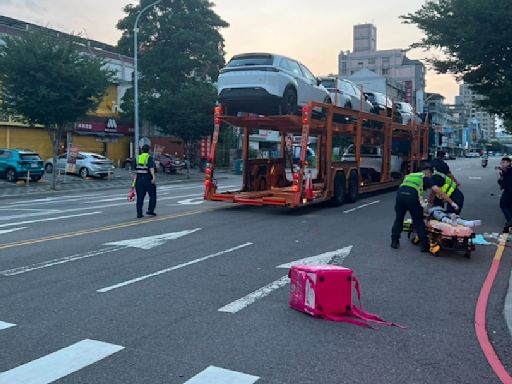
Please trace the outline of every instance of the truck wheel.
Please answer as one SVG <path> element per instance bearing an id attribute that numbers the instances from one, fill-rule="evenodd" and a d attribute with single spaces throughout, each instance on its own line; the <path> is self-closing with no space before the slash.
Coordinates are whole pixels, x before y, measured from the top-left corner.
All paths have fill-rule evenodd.
<path id="1" fill-rule="evenodd" d="M 346 193 L 346 188 L 345 177 L 343 172 L 338 172 L 335 177 L 334 183 L 334 187 L 333 196 L 330 201 L 331 205 L 337 207 L 337 206 L 341 206 L 345 201 Z"/>
<path id="2" fill-rule="evenodd" d="M 346 197 L 346 201 L 352 203 L 356 201 L 359 194 L 359 178 L 356 172 L 355 171 L 351 171 L 349 178 L 349 180 L 348 193 Z"/>

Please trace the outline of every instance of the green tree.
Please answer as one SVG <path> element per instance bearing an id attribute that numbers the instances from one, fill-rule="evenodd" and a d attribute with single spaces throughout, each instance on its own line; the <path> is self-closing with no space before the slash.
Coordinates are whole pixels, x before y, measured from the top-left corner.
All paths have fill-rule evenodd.
<path id="1" fill-rule="evenodd" d="M 141 116 L 160 128 L 166 133 L 174 135 L 188 141 L 194 140 L 211 131 L 214 105 L 217 95 L 213 84 L 217 78 L 219 70 L 224 64 L 224 39 L 218 30 L 229 25 L 212 10 L 214 4 L 206 0 L 162 0 L 162 2 L 143 14 L 139 21 L 139 95 Z M 119 50 L 124 54 L 133 55 L 133 29 L 136 16 L 143 7 L 151 3 L 151 0 L 143 0 L 139 6 L 129 5 L 125 7 L 126 17 L 119 21 L 117 27 L 124 32 L 118 43 Z M 133 91 L 125 93 L 122 107 L 126 115 L 133 116 Z"/>
<path id="2" fill-rule="evenodd" d="M 6 37 L 4 45 L 0 46 L 0 80 L 2 84 L 4 102 L 8 109 L 14 113 L 22 116 L 31 124 L 44 125 L 47 129 L 53 145 L 53 160 L 55 165 L 58 153 L 59 144 L 67 126 L 71 124 L 98 105 L 109 84 L 114 78 L 113 73 L 103 68 L 104 62 L 81 49 L 78 38 L 58 38 L 39 31 L 24 34 L 20 37 Z M 52 189 L 56 187 L 56 172 L 53 172 Z"/>
<path id="3" fill-rule="evenodd" d="M 512 6 L 510 1 L 496 0 L 428 0 L 419 10 L 401 17 L 406 24 L 416 24 L 425 34 L 425 38 L 412 46 L 427 49 L 441 49 L 445 57 L 428 60 L 439 73 L 451 73 L 470 85 L 475 92 L 487 97 L 479 103 L 491 113 L 496 113 L 507 118 L 512 118 L 512 50 L 510 46 L 512 39 Z"/>

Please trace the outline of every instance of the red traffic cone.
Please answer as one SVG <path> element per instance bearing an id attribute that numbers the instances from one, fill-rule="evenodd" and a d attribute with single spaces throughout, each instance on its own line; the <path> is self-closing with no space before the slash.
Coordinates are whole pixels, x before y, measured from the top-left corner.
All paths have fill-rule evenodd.
<path id="1" fill-rule="evenodd" d="M 310 172 L 309 170 L 308 175 L 306 182 L 306 186 L 305 190 L 306 194 L 306 198 L 309 200 L 313 200 L 314 198 L 313 187 L 311 170 Z"/>

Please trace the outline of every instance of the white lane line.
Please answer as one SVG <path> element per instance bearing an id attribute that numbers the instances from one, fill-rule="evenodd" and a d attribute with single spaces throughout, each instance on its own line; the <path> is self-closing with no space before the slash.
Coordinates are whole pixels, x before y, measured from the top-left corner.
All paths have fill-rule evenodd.
<path id="1" fill-rule="evenodd" d="M 286 275 L 259 289 L 218 309 L 219 312 L 236 313 L 257 301 L 269 295 L 274 291 L 287 285 L 290 281 L 287 275 Z M 352 249 L 352 246 L 348 246 L 337 250 L 328 252 L 315 256 L 302 259 L 289 263 L 279 265 L 277 268 L 283 268 L 288 269 L 294 265 L 321 265 L 328 264 L 334 261 L 337 265 L 341 265 L 345 258 L 348 257 Z"/>
<path id="2" fill-rule="evenodd" d="M 33 264 L 11 269 L 0 271 L 0 275 L 5 276 L 14 276 L 41 269 L 48 268 L 53 266 L 84 259 L 97 256 L 103 255 L 103 254 L 116 252 L 120 250 L 126 249 L 126 247 L 110 247 L 82 254 L 77 254 L 47 261 L 39 263 Z"/>
<path id="3" fill-rule="evenodd" d="M 0 374 L 0 384 L 47 384 L 51 383 L 105 358 L 124 349 L 124 347 L 95 340 L 86 339 L 77 343 L 20 366 Z"/>
<path id="4" fill-rule="evenodd" d="M 223 312 L 232 313 L 236 313 L 257 301 L 267 296 L 276 290 L 288 284 L 289 280 L 288 276 L 284 276 L 279 279 L 247 295 L 246 296 L 218 309 L 218 311 Z"/>
<path id="5" fill-rule="evenodd" d="M 376 204 L 380 203 L 380 201 L 378 200 L 376 201 L 375 201 L 365 204 L 359 206 L 345 211 L 342 213 L 350 213 L 363 208 Z"/>
<path id="6" fill-rule="evenodd" d="M 203 197 L 199 197 L 197 198 L 187 199 L 178 201 L 177 203 L 181 205 L 199 205 L 204 203 L 204 199 Z"/>
<path id="7" fill-rule="evenodd" d="M 0 235 L 3 234 L 9 233 L 25 229 L 28 227 L 21 227 L 19 228 L 14 228 L 6 230 L 0 230 Z"/>
<path id="8" fill-rule="evenodd" d="M 253 384 L 261 378 L 254 376 L 213 366 L 211 366 L 201 372 L 197 375 L 185 382 L 184 384 Z"/>
<path id="9" fill-rule="evenodd" d="M 72 218 L 95 215 L 103 212 L 101 211 L 97 211 L 93 212 L 73 215 L 69 215 L 53 217 L 42 219 L 29 220 L 25 221 L 10 223 L 4 224 L 0 224 L 0 228 L 8 227 L 13 226 L 19 225 L 30 224 L 41 222 L 54 221 Z"/>
<path id="10" fill-rule="evenodd" d="M 190 265 L 196 264 L 209 259 L 225 254 L 244 248 L 253 244 L 254 243 L 249 242 L 239 245 L 235 247 L 222 251 L 203 257 L 187 262 L 165 269 L 146 275 L 126 281 L 107 287 L 99 289 L 95 292 L 102 293 L 109 292 L 109 291 L 129 285 L 157 276 L 176 270 L 186 267 Z"/>
<path id="11" fill-rule="evenodd" d="M 472 180 L 481 180 L 481 177 L 471 177 L 470 175 L 469 179 Z"/>
<path id="12" fill-rule="evenodd" d="M 0 330 L 7 329 L 15 326 L 15 324 L 5 322 L 1 321 L 0 322 Z"/>

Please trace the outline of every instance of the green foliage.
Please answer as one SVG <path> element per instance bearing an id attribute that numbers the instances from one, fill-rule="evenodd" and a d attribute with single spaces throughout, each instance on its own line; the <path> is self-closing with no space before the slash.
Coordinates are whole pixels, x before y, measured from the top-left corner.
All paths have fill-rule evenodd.
<path id="1" fill-rule="evenodd" d="M 170 134 L 178 136 L 186 140 L 193 140 L 211 131 L 214 107 L 216 98 L 216 91 L 212 84 L 217 78 L 219 70 L 224 64 L 224 44 L 220 29 L 229 26 L 212 9 L 213 4 L 206 0 L 162 0 L 162 2 L 144 13 L 139 20 L 139 93 L 141 116 Z M 117 44 L 122 53 L 133 55 L 133 30 L 136 17 L 140 10 L 153 1 L 149 0 L 138 6 L 128 5 L 124 10 L 128 15 L 116 25 L 124 33 Z M 129 113 L 133 112 L 133 92 L 127 93 L 123 101 L 123 110 Z"/>
<path id="2" fill-rule="evenodd" d="M 97 106 L 113 78 L 113 74 L 106 70 L 102 69 L 103 61 L 81 51 L 76 42 L 71 39 L 56 39 L 40 31 L 23 34 L 20 38 L 5 37 L 5 45 L 0 47 L 0 81 L 3 86 L 3 96 L 6 106 L 15 113 L 24 116 L 31 124 L 40 124 L 50 127 L 60 127 L 72 122 Z"/>
<path id="3" fill-rule="evenodd" d="M 427 0 L 420 10 L 401 17 L 406 24 L 415 24 L 425 33 L 425 37 L 412 47 L 421 47 L 427 50 L 432 49 L 441 49 L 446 57 L 431 59 L 430 62 L 439 73 L 453 73 L 470 85 L 475 92 L 487 98 L 479 103 L 490 112 L 499 114 L 512 119 L 512 48 L 509 44 L 512 40 L 512 7 L 510 1 L 496 0 Z"/>

